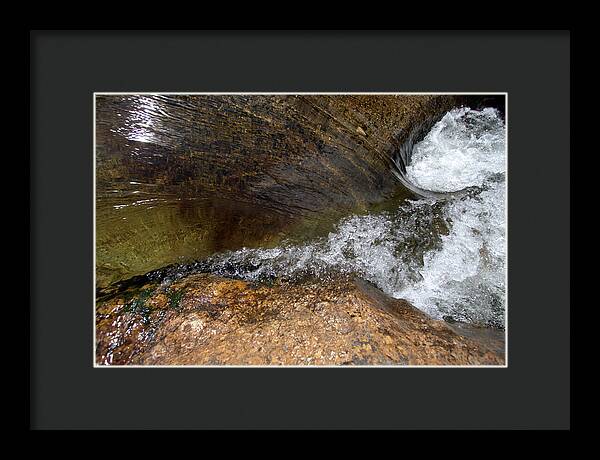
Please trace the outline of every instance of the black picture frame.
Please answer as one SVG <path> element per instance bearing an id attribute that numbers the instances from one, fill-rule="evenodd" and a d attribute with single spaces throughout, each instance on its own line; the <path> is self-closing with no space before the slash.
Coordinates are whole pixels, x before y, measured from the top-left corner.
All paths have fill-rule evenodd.
<path id="1" fill-rule="evenodd" d="M 261 31 L 30 31 L 30 318 L 29 341 L 30 376 L 29 427 L 33 429 L 566 429 L 570 427 L 570 119 L 571 36 L 569 31 Z M 104 369 L 92 367 L 93 328 L 93 92 L 177 91 L 354 92 L 508 92 L 508 137 L 508 367 L 496 369 L 384 368 L 347 369 L 195 368 Z"/>

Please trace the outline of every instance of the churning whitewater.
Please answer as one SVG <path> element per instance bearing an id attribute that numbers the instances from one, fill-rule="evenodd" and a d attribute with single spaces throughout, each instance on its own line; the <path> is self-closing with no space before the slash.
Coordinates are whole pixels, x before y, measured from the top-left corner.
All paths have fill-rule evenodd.
<path id="1" fill-rule="evenodd" d="M 506 139 L 504 121 L 495 109 L 487 108 L 480 111 L 460 107 L 447 113 L 413 149 L 411 161 L 407 168 L 407 177 L 422 189 L 447 192 L 470 188 L 465 195 L 438 200 L 428 199 L 403 202 L 396 210 L 352 217 L 342 220 L 330 235 L 302 245 L 285 244 L 273 249 L 243 249 L 214 256 L 203 265 L 213 272 L 254 281 L 273 279 L 295 279 L 309 275 L 327 277 L 331 272 L 353 273 L 373 283 L 394 298 L 403 298 L 435 318 L 443 318 L 503 328 L 505 323 L 505 272 L 506 266 L 505 229 L 505 155 Z"/>

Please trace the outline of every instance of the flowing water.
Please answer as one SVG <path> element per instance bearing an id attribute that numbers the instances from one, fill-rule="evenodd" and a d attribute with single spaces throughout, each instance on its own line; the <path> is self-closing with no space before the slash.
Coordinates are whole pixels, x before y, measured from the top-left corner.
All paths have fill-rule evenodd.
<path id="1" fill-rule="evenodd" d="M 489 108 L 479 111 L 465 108 L 449 111 L 413 149 L 411 161 L 406 170 L 408 179 L 421 188 L 438 192 L 466 191 L 439 199 L 403 200 L 395 203 L 392 209 L 345 218 L 326 236 L 302 242 L 287 240 L 277 247 L 266 249 L 244 249 L 221 253 L 195 264 L 195 269 L 255 281 L 279 279 L 295 280 L 308 276 L 317 276 L 324 279 L 335 273 L 351 273 L 368 280 L 393 297 L 407 299 L 417 307 L 435 318 L 466 322 L 503 328 L 505 324 L 506 223 L 505 218 L 505 192 L 506 140 L 504 123 L 498 111 Z"/>
<path id="2" fill-rule="evenodd" d="M 475 110 L 463 107 L 448 112 L 412 150 L 404 178 L 421 190 L 437 192 L 434 198 L 407 200 L 401 197 L 365 214 L 349 216 L 332 225 L 327 222 L 296 232 L 280 233 L 269 248 L 262 243 L 263 233 L 254 234 L 252 229 L 272 228 L 275 233 L 286 225 L 278 215 L 249 209 L 243 212 L 221 202 L 187 205 L 183 202 L 148 200 L 137 182 L 131 200 L 104 197 L 98 210 L 99 221 L 110 227 L 115 219 L 129 224 L 138 231 L 147 224 L 144 209 L 160 206 L 165 209 L 148 228 L 147 236 L 133 240 L 147 243 L 153 252 L 165 246 L 170 253 L 177 251 L 200 258 L 199 262 L 168 267 L 153 274 L 165 283 L 194 271 L 205 271 L 251 281 L 298 280 L 316 276 L 323 280 L 340 273 L 353 274 L 371 282 L 393 297 L 405 299 L 435 318 L 505 328 L 506 222 L 505 218 L 506 184 L 506 132 L 501 114 L 494 109 Z M 146 142 L 149 137 L 146 120 L 140 119 L 135 141 Z M 179 238 L 173 238 L 173 232 L 164 234 L 155 231 L 165 223 L 183 229 Z M 132 239 L 114 241 L 114 237 L 103 247 L 118 248 Z M 98 251 L 99 261 L 111 261 L 115 254 Z M 145 246 L 134 251 L 122 250 L 142 257 L 150 251 Z M 223 241 L 207 241 L 206 234 L 219 235 Z M 227 250 L 229 246 L 250 245 L 257 245 L 237 250 Z M 107 273 L 115 273 L 115 268 L 107 265 Z M 104 208 L 112 219 L 102 217 Z"/>

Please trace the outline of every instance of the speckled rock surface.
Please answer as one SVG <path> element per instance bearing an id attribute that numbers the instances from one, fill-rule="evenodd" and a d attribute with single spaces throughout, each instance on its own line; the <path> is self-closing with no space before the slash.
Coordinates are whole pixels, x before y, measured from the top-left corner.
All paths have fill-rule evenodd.
<path id="1" fill-rule="evenodd" d="M 97 364 L 120 365 L 431 365 L 504 365 L 503 352 L 498 344 L 469 329 L 468 334 L 462 334 L 459 327 L 431 319 L 405 301 L 392 299 L 370 284 L 360 280 L 339 278 L 316 282 L 309 280 L 299 284 L 252 285 L 243 281 L 227 279 L 205 274 L 195 274 L 178 281 L 165 288 L 158 285 L 146 285 L 129 294 L 123 293 L 109 300 L 99 301 L 97 307 Z"/>

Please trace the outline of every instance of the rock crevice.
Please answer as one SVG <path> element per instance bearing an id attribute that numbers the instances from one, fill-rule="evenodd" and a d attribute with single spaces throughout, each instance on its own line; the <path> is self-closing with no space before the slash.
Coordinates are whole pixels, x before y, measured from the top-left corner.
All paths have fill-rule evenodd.
<path id="1" fill-rule="evenodd" d="M 453 107 L 467 102 L 466 97 L 437 95 L 261 95 L 181 96 L 151 95 L 128 96 L 100 95 L 96 97 L 96 149 L 97 281 L 100 286 L 177 262 L 188 262 L 222 250 L 275 244 L 296 227 L 361 211 L 394 195 L 412 193 L 401 185 L 393 173 L 393 157 L 417 127 L 436 119 Z"/>

